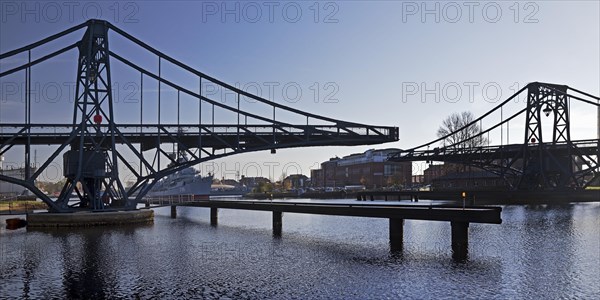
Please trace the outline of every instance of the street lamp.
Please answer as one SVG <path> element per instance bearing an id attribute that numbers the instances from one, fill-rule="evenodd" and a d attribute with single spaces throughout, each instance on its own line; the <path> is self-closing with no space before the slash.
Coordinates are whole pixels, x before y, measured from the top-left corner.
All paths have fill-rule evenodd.
<path id="1" fill-rule="evenodd" d="M 552 110 L 549 103 L 548 103 L 544 109 L 543 110 L 544 114 L 548 117 Z"/>

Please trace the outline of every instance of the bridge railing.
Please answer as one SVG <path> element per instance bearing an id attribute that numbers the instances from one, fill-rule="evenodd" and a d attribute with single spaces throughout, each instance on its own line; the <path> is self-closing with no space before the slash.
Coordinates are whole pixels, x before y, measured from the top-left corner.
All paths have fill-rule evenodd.
<path id="1" fill-rule="evenodd" d="M 523 144 L 513 144 L 509 145 L 502 145 L 488 146 L 456 148 L 450 147 L 439 147 L 427 150 L 406 150 L 393 153 L 388 156 L 388 160 L 411 160 L 415 161 L 420 160 L 427 160 L 433 157 L 447 157 L 463 155 L 463 156 L 472 155 L 484 155 L 503 153 L 514 153 L 514 152 L 523 150 Z M 589 139 L 585 140 L 567 141 L 555 143 L 545 143 L 545 146 L 554 150 L 568 150 L 571 145 L 583 150 L 598 148 L 600 144 L 598 140 Z M 538 144 L 532 144 L 527 146 L 533 148 L 538 147 Z"/>
<path id="2" fill-rule="evenodd" d="M 204 196 L 189 194 L 184 194 L 180 195 L 176 195 L 158 196 L 145 197 L 144 202 L 150 205 L 161 206 L 167 206 L 179 204 L 195 202 L 203 200 L 208 200 L 210 196 L 206 195 Z"/>
<path id="3" fill-rule="evenodd" d="M 261 133 L 272 134 L 275 129 L 275 133 L 296 134 L 317 134 L 321 133 L 343 135 L 374 136 L 393 136 L 396 132 L 394 127 L 374 126 L 370 128 L 356 127 L 318 126 L 288 126 L 266 125 L 240 125 L 218 124 L 213 125 L 163 124 L 118 124 L 119 131 L 124 134 L 157 134 L 156 128 L 159 127 L 166 133 L 181 135 L 193 135 L 213 133 L 217 133 L 225 135 L 232 135 L 243 134 L 248 131 L 257 134 Z M 43 136 L 70 135 L 75 127 L 71 124 L 30 124 L 0 123 L 1 127 L 0 136 L 4 136 L 11 137 L 17 134 L 27 131 L 30 136 Z M 95 126 L 107 131 L 110 127 L 107 123 Z"/>

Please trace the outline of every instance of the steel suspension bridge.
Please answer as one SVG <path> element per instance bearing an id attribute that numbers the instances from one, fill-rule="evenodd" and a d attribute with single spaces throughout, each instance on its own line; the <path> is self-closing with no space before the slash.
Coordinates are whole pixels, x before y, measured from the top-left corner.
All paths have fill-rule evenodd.
<path id="1" fill-rule="evenodd" d="M 592 112 L 598 110 L 600 98 L 568 86 L 536 82 L 529 84 L 488 112 L 446 135 L 425 144 L 392 154 L 387 158 L 392 161 L 439 161 L 469 166 L 487 171 L 502 178 L 510 190 L 519 191 L 565 191 L 582 190 L 593 184 L 600 185 L 600 144 L 598 138 L 575 140 L 571 138 L 571 101 L 593 108 Z M 518 117 L 524 118 L 524 135 L 520 138 L 522 142 L 502 145 L 486 145 L 482 143 L 491 133 L 505 130 L 511 121 L 515 122 Z M 508 117 L 503 117 L 498 123 L 491 114 L 499 113 L 520 96 L 526 96 L 526 105 Z M 485 121 L 490 126 L 485 131 L 481 125 Z"/>
<path id="2" fill-rule="evenodd" d="M 115 209 L 133 209 L 160 178 L 199 163 L 239 153 L 266 150 L 273 152 L 283 148 L 334 145 L 362 145 L 398 141 L 398 128 L 367 125 L 339 120 L 301 111 L 246 92 L 192 68 L 156 49 L 106 21 L 90 20 L 84 23 L 29 45 L 0 55 L 0 63 L 18 55 L 27 55 L 27 62 L 0 73 L 0 78 L 18 73 L 25 74 L 25 121 L 21 123 L 0 123 L 0 156 L 18 145 L 24 148 L 25 170 L 24 178 L 0 175 L 1 180 L 25 187 L 42 200 L 55 212 L 68 212 L 80 209 L 94 210 Z M 37 123 L 32 121 L 31 106 L 32 67 L 48 62 L 72 50 L 78 50 L 73 118 L 71 123 Z M 158 122 L 141 122 L 137 124 L 126 124 L 115 119 L 115 108 L 112 91 L 111 66 L 116 63 L 129 68 L 140 75 L 140 86 L 150 80 L 158 83 Z M 223 103 L 203 94 L 201 89 L 195 91 L 163 75 L 160 68 L 167 63 L 179 72 L 195 77 L 200 87 L 207 82 L 234 93 L 236 100 L 234 104 Z M 39 176 L 62 155 L 63 171 L 66 182 L 59 196 L 53 200 L 34 185 Z M 109 32 L 132 43 L 145 55 L 153 56 L 159 71 L 146 68 L 109 48 Z M 177 123 L 161 123 L 161 86 L 176 90 L 176 97 L 162 100 L 177 106 Z M 196 99 L 199 108 L 198 122 L 180 123 L 180 99 L 182 95 Z M 32 59 L 32 51 L 43 52 L 49 44 L 65 43 L 64 38 L 84 29 L 83 38 L 60 49 Z M 38 168 L 31 168 L 33 145 L 52 145 L 56 148 Z M 124 166 L 135 178 L 133 186 L 127 190 L 119 176 L 119 166 Z M 241 97 L 253 100 L 253 105 L 263 107 L 251 112 L 240 107 Z M 215 116 L 227 114 L 238 121 L 232 123 L 217 123 Z M 135 166 L 123 155 L 124 150 L 133 155 L 139 164 Z M 210 116 L 208 121 L 202 118 L 202 109 L 208 107 Z M 289 116 L 306 121 L 299 124 L 286 121 Z M 73 192 L 80 201 L 73 205 L 68 204 Z M 174 145 L 171 153 L 164 150 L 162 145 Z M 183 154 L 188 159 L 180 159 Z"/>

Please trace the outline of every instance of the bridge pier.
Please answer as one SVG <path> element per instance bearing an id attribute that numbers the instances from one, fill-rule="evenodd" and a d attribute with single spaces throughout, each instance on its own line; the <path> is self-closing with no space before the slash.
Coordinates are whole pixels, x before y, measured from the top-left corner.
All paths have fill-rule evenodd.
<path id="1" fill-rule="evenodd" d="M 216 207 L 211 207 L 210 210 L 210 225 L 213 226 L 217 226 L 218 222 L 218 208 Z"/>
<path id="2" fill-rule="evenodd" d="M 461 261 L 466 259 L 468 255 L 468 231 L 469 223 L 465 222 L 451 221 L 451 233 L 452 255 L 453 259 Z"/>
<path id="3" fill-rule="evenodd" d="M 389 227 L 390 249 L 391 252 L 399 252 L 403 250 L 403 231 L 404 219 L 400 219 L 390 218 L 389 221 Z"/>
<path id="4" fill-rule="evenodd" d="M 282 233 L 282 217 L 283 213 L 280 211 L 273 211 L 272 219 L 273 227 L 273 236 L 278 237 L 280 237 Z"/>
<path id="5" fill-rule="evenodd" d="M 177 216 L 177 207 L 176 205 L 172 205 L 171 208 L 171 218 L 175 219 Z"/>

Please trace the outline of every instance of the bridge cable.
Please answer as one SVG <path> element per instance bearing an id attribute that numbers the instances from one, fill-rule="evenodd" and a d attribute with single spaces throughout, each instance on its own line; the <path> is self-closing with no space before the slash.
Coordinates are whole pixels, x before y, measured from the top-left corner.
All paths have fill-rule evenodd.
<path id="1" fill-rule="evenodd" d="M 247 97 L 269 105 L 301 115 L 308 116 L 313 118 L 338 124 L 343 124 L 346 126 L 365 126 L 365 125 L 357 123 L 338 120 L 309 113 L 271 101 L 244 91 L 215 78 L 207 75 L 186 65 L 179 61 L 153 48 L 147 44 L 115 26 L 109 23 L 108 27 L 125 38 L 154 54 L 183 69 L 197 76 L 205 78 L 221 86 Z"/>
<path id="2" fill-rule="evenodd" d="M 526 85 L 510 97 L 498 105 L 494 108 L 483 115 L 464 126 L 448 134 L 433 141 L 411 148 L 405 151 L 410 151 L 425 147 L 441 141 L 446 139 L 451 136 L 456 134 L 469 127 L 475 124 L 480 120 L 488 116 L 509 102 L 529 87 L 529 85 Z"/>

